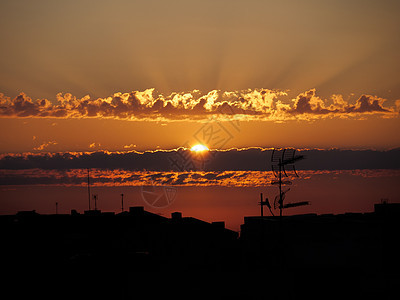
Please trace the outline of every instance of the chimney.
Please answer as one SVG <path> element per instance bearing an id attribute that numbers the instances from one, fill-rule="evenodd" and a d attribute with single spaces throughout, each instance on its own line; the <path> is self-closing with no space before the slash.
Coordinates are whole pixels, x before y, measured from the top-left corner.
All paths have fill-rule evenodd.
<path id="1" fill-rule="evenodd" d="M 172 220 L 179 221 L 182 219 L 182 213 L 180 212 L 175 212 L 171 213 L 171 216 Z"/>
<path id="2" fill-rule="evenodd" d="M 74 215 L 79 215 L 79 214 L 76 209 L 71 209 L 71 215 L 76 216 Z"/>

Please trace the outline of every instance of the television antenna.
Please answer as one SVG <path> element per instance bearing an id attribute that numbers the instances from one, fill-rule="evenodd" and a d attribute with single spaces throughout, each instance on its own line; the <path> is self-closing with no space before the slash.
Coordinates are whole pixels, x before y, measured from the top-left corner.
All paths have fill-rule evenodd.
<path id="1" fill-rule="evenodd" d="M 90 168 L 87 168 L 87 177 L 88 193 L 88 202 L 89 212 L 91 209 L 91 199 L 90 184 Z"/>
<path id="2" fill-rule="evenodd" d="M 283 209 L 301 206 L 311 204 L 307 201 L 305 201 L 283 204 L 286 197 L 286 193 L 290 191 L 290 187 L 283 191 L 282 186 L 292 185 L 291 181 L 287 179 L 282 178 L 289 177 L 288 173 L 292 173 L 294 177 L 299 177 L 296 171 L 294 163 L 305 158 L 303 155 L 295 155 L 296 149 L 291 148 L 277 149 L 274 148 L 271 157 L 271 168 L 274 175 L 276 179 L 272 180 L 271 183 L 273 185 L 278 185 L 279 189 L 279 194 L 275 197 L 273 205 L 274 209 L 279 209 L 279 214 L 281 218 L 282 216 Z M 269 203 L 265 205 L 269 206 Z"/>
<path id="3" fill-rule="evenodd" d="M 259 204 L 261 208 L 261 217 L 263 217 L 263 206 L 267 206 L 269 210 L 273 217 L 274 215 L 274 213 L 273 212 L 270 204 L 268 198 L 265 198 L 265 200 L 263 200 L 263 193 L 260 193 L 260 197 L 261 199 L 259 203 Z"/>
<path id="4" fill-rule="evenodd" d="M 94 203 L 95 207 L 94 210 L 97 211 L 97 203 L 98 195 L 96 194 L 91 195 L 93 196 Z"/>

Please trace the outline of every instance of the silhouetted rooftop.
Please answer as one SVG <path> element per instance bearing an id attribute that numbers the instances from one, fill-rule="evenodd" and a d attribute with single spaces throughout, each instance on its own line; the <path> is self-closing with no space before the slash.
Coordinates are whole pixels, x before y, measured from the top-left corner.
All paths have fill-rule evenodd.
<path id="1" fill-rule="evenodd" d="M 397 234 L 399 222 L 398 204 L 382 203 L 375 206 L 375 212 L 369 213 L 321 214 L 308 214 L 278 217 L 245 216 L 240 235 L 226 228 L 224 222 L 206 222 L 193 217 L 183 216 L 181 212 L 173 212 L 170 218 L 147 211 L 142 207 L 132 207 L 127 211 L 119 213 L 97 211 L 87 211 L 82 214 L 72 210 L 70 214 L 41 215 L 34 211 L 22 211 L 14 215 L 0 216 L 0 223 L 2 227 L 2 258 L 7 261 L 18 274 L 30 270 L 52 269 L 50 273 L 57 277 L 69 270 L 74 272 L 73 278 L 81 278 L 83 283 L 89 278 L 99 278 L 113 274 L 123 279 L 133 272 L 172 270 L 177 271 L 197 271 L 201 270 L 224 271 L 241 271 L 240 275 L 247 276 L 249 271 L 257 273 L 264 269 L 268 283 L 280 284 L 275 274 L 292 274 L 292 277 L 285 277 L 287 284 L 299 289 L 301 280 L 307 271 L 318 274 L 312 278 L 323 284 L 327 278 L 346 278 L 356 283 L 358 276 L 365 274 L 377 274 L 381 276 L 396 276 L 400 267 Z"/>

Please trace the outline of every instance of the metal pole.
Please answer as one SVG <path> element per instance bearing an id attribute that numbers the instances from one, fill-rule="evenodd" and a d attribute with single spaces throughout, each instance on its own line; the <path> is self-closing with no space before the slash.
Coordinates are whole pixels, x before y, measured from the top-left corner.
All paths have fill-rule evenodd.
<path id="1" fill-rule="evenodd" d="M 260 193 L 260 201 L 261 213 L 261 217 L 263 217 L 263 193 Z"/>
<path id="2" fill-rule="evenodd" d="M 122 192 L 121 197 L 121 207 L 122 213 L 124 210 L 124 204 L 123 199 L 124 195 Z"/>
<path id="3" fill-rule="evenodd" d="M 91 200 L 90 187 L 90 168 L 86 169 L 88 170 L 88 176 L 87 180 L 88 184 L 88 198 L 89 212 L 91 209 L 91 202 L 90 204 Z"/>
<path id="4" fill-rule="evenodd" d="M 56 216 L 58 213 L 58 202 L 54 203 L 56 204 Z"/>
<path id="5" fill-rule="evenodd" d="M 279 197 L 280 201 L 279 199 L 280 216 L 281 218 L 282 216 L 283 203 L 282 194 L 282 190 L 281 188 L 282 184 L 281 165 L 281 159 L 279 159 L 279 195 L 280 193 Z"/>

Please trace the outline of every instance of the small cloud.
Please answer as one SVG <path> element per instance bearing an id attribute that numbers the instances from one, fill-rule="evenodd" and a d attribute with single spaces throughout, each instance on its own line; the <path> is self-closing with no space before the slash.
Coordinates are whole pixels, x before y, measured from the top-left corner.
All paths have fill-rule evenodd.
<path id="1" fill-rule="evenodd" d="M 395 103 L 395 110 L 400 113 L 400 99 L 398 100 L 396 100 Z"/>
<path id="2" fill-rule="evenodd" d="M 126 149 L 130 149 L 135 148 L 138 146 L 135 144 L 132 144 L 128 145 L 124 145 L 123 148 Z"/>
<path id="3" fill-rule="evenodd" d="M 55 122 L 54 122 L 50 125 L 52 126 L 56 126 L 59 125 Z"/>
<path id="4" fill-rule="evenodd" d="M 38 137 L 34 136 L 32 138 L 33 141 L 37 139 L 36 138 Z"/>
<path id="5" fill-rule="evenodd" d="M 383 104 L 385 101 L 385 99 L 374 96 L 368 95 L 363 95 L 357 100 L 355 105 L 349 105 L 349 106 L 347 110 L 349 112 L 361 113 L 365 113 L 384 112 L 389 113 L 392 111 L 389 109 L 384 107 Z"/>
<path id="6" fill-rule="evenodd" d="M 96 143 L 94 142 L 90 144 L 89 147 L 90 148 L 94 148 L 99 147 L 102 145 L 100 143 Z"/>
<path id="7" fill-rule="evenodd" d="M 39 147 L 34 147 L 33 150 L 35 150 L 39 151 L 43 150 L 48 147 L 52 145 L 56 145 L 59 144 L 55 141 L 51 141 L 44 143 L 38 146 Z"/>

